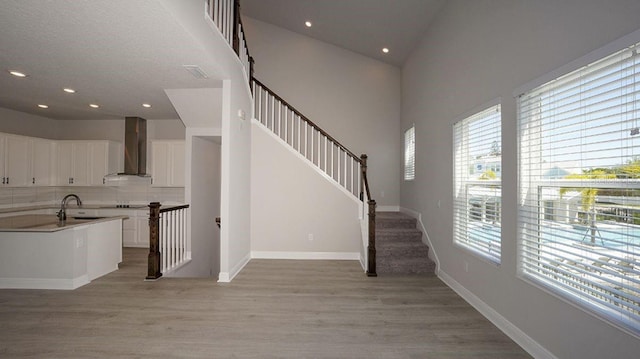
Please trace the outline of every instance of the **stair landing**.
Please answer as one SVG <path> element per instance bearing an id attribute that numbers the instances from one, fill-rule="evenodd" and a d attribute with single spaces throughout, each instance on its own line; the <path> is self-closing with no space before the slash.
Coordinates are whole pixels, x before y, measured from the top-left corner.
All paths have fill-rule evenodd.
<path id="1" fill-rule="evenodd" d="M 429 247 L 422 242 L 422 232 L 416 228 L 417 223 L 416 219 L 400 212 L 376 212 L 376 269 L 378 274 L 432 274 L 435 270 L 435 264 L 428 256 Z"/>

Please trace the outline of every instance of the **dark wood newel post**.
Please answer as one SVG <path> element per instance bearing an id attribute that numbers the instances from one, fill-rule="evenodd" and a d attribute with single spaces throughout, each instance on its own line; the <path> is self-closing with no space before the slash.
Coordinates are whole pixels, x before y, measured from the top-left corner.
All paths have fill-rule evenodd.
<path id="1" fill-rule="evenodd" d="M 160 208 L 160 202 L 152 202 L 149 204 L 150 212 L 149 222 L 150 236 L 150 247 L 148 257 L 148 273 L 146 279 L 151 280 L 157 279 L 162 276 L 160 265 L 159 236 Z"/>
<path id="2" fill-rule="evenodd" d="M 376 200 L 368 200 L 369 214 L 369 227 L 368 258 L 368 263 L 367 276 L 372 277 L 377 277 L 376 266 L 376 256 L 375 239 L 376 219 L 375 221 L 376 213 Z"/>
<path id="3" fill-rule="evenodd" d="M 360 199 L 364 201 L 365 190 L 366 192 L 368 208 L 368 247 L 367 245 L 368 255 L 367 276 L 373 277 L 377 277 L 376 266 L 375 230 L 376 226 L 376 201 L 371 198 L 367 175 L 367 161 L 368 157 L 366 154 L 362 154 L 360 158 L 361 159 L 362 179 L 360 195 Z"/>

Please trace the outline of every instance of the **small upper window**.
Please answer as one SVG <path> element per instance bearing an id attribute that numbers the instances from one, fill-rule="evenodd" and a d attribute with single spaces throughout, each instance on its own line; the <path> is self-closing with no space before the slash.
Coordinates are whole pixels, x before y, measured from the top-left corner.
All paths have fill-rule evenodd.
<path id="1" fill-rule="evenodd" d="M 404 180 L 414 180 L 415 176 L 415 124 L 412 127 L 405 131 L 404 138 L 404 150 L 405 148 L 404 157 Z"/>

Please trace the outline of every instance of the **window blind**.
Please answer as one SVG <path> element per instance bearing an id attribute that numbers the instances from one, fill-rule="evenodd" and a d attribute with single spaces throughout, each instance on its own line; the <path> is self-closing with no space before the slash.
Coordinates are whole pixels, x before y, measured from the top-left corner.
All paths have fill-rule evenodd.
<path id="1" fill-rule="evenodd" d="M 500 263 L 501 251 L 501 120 L 500 105 L 496 105 L 455 123 L 453 131 L 454 141 L 454 197 L 453 201 L 454 217 L 454 241 L 474 251 L 496 263 Z"/>
<path id="2" fill-rule="evenodd" d="M 522 275 L 590 310 L 636 332 L 640 330 L 640 60 L 636 44 L 526 92 L 518 98 L 520 179 L 519 184 L 519 222 L 520 260 Z"/>
<path id="3" fill-rule="evenodd" d="M 413 126 L 405 131 L 404 140 L 405 147 L 404 164 L 404 180 L 413 180 L 415 177 L 415 126 Z"/>

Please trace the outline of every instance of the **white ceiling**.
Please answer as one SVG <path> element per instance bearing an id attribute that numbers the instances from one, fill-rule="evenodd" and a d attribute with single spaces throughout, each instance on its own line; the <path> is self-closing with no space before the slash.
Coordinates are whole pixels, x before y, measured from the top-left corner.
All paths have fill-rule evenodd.
<path id="1" fill-rule="evenodd" d="M 221 83 L 215 62 L 199 42 L 176 19 L 166 6 L 178 0 L 0 0 L 0 107 L 56 119 L 85 120 L 122 118 L 126 116 L 137 116 L 149 119 L 176 119 L 178 115 L 165 93 L 164 89 L 219 88 Z M 445 0 L 241 0 L 243 14 L 304 34 L 398 66 L 403 63 Z M 210 79 L 195 79 L 182 65 L 198 65 Z M 28 78 L 17 78 L 8 74 L 9 69 L 28 73 Z M 179 0 L 197 5 L 201 2 L 204 10 L 204 0 Z M 75 89 L 78 93 L 68 94 L 63 91 L 64 86 Z M 304 20 L 314 21 L 311 29 L 304 27 Z M 380 51 L 384 45 L 392 51 L 385 56 Z M 99 103 L 100 109 L 89 108 L 89 103 Z M 145 101 L 153 107 L 147 110 L 141 106 Z M 37 108 L 40 103 L 49 105 L 48 109 Z"/>
<path id="2" fill-rule="evenodd" d="M 150 119 L 174 119 L 178 116 L 163 89 L 221 87 L 214 63 L 198 43 L 176 20 L 172 13 L 164 7 L 161 0 L 120 0 L 98 1 L 76 0 L 3 0 L 0 10 L 0 107 L 8 108 L 51 118 L 79 120 L 122 118 L 126 116 L 138 116 Z M 211 79 L 197 79 L 184 69 L 182 65 L 198 65 Z M 18 70 L 28 74 L 28 78 L 17 78 L 8 74 L 7 70 Z M 63 92 L 63 86 L 78 90 L 74 95 Z M 88 107 L 89 103 L 100 104 L 99 110 Z M 147 110 L 140 105 L 145 101 L 153 107 Z M 37 108 L 38 103 L 50 105 L 48 109 Z"/>
<path id="3" fill-rule="evenodd" d="M 433 20 L 444 4 L 446 0 L 241 0 L 241 13 L 247 16 L 362 54 L 396 66 L 402 66 L 425 32 L 429 24 Z M 308 29 L 303 23 L 308 20 L 314 24 Z M 384 46 L 391 51 L 386 55 L 381 51 Z"/>

